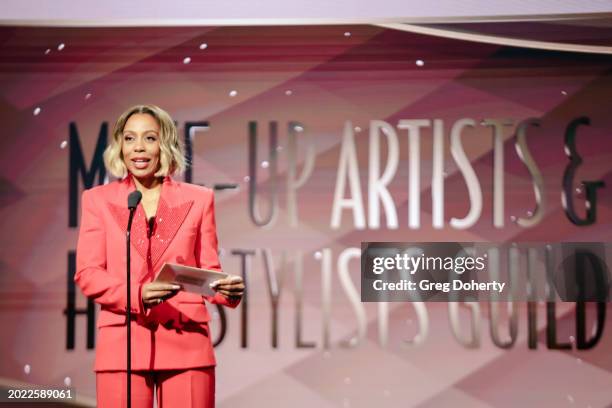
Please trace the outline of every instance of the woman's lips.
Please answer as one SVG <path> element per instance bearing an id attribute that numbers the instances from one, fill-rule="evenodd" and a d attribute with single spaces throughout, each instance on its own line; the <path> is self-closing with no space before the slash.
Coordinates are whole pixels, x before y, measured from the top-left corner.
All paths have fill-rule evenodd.
<path id="1" fill-rule="evenodd" d="M 140 169 L 144 169 L 147 167 L 150 160 L 151 159 L 132 159 L 132 162 L 135 168 Z"/>

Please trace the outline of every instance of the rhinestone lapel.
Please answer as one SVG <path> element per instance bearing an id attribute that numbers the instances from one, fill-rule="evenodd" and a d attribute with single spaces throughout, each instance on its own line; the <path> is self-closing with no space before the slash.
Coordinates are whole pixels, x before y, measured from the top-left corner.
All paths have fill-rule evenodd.
<path id="1" fill-rule="evenodd" d="M 151 239 L 151 257 L 152 265 L 156 266 L 162 256 L 175 236 L 178 230 L 182 224 L 193 203 L 193 200 L 187 201 L 171 209 L 160 196 L 155 222 L 155 227 Z"/>

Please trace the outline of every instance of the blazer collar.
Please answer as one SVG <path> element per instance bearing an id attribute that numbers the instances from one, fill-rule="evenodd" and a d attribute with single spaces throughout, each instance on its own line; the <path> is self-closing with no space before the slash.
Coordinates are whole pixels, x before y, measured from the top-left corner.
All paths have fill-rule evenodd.
<path id="1" fill-rule="evenodd" d="M 148 228 L 146 216 L 141 202 L 136 209 L 132 225 L 131 236 L 131 243 L 148 267 L 143 269 L 141 278 L 146 277 L 146 271 L 155 269 L 163 254 L 173 240 L 192 206 L 194 200 L 184 199 L 181 189 L 181 185 L 169 176 L 165 176 L 163 182 L 155 218 L 154 226 L 150 239 L 148 235 Z M 119 181 L 120 189 L 114 202 L 108 204 L 116 222 L 122 231 L 126 231 L 130 212 L 127 208 L 127 197 L 136 187 L 131 174 Z"/>
<path id="2" fill-rule="evenodd" d="M 162 181 L 161 196 L 167 204 L 175 204 L 182 201 L 182 195 L 180 189 L 180 184 L 174 180 L 171 176 L 165 176 Z M 122 190 L 128 194 L 136 190 L 136 186 L 131 173 L 128 173 L 128 175 L 118 181 L 122 187 Z M 124 200 L 127 204 L 127 195 Z M 122 193 L 120 198 L 124 198 Z"/>

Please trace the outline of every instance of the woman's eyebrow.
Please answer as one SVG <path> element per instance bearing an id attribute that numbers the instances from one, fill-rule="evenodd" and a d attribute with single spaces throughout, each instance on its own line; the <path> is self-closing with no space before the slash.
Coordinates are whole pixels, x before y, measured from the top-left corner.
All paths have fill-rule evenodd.
<path id="1" fill-rule="evenodd" d="M 150 133 L 152 132 L 157 134 L 160 131 L 153 129 L 148 129 L 150 130 L 146 130 L 142 133 Z M 125 130 L 124 129 L 123 134 L 132 133 L 138 133 L 135 131 L 129 130 Z"/>

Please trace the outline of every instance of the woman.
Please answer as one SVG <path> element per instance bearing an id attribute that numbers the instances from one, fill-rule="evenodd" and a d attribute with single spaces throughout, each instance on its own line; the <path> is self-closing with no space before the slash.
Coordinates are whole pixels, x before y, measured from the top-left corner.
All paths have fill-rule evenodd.
<path id="1" fill-rule="evenodd" d="M 152 407 L 154 386 L 157 390 L 158 407 L 214 407 L 214 372 L 215 360 L 208 324 L 210 318 L 204 301 L 236 308 L 245 289 L 241 277 L 233 276 L 214 282 L 215 295 L 211 297 L 185 292 L 177 285 L 153 282 L 162 265 L 167 262 L 219 270 L 213 194 L 210 189 L 176 181 L 169 175 L 182 172 L 186 165 L 173 120 L 165 111 L 154 105 L 139 105 L 129 109 L 120 116 L 115 125 L 111 142 L 103 155 L 108 172 L 122 179 L 83 192 L 81 222 L 77 248 L 77 268 L 75 280 L 83 293 L 101 305 L 95 364 L 98 407 L 121 407 L 126 403 L 126 262 L 125 233 L 128 221 L 127 196 L 136 189 L 142 193 L 142 200 L 135 212 L 131 233 L 131 267 L 132 407 Z"/>

